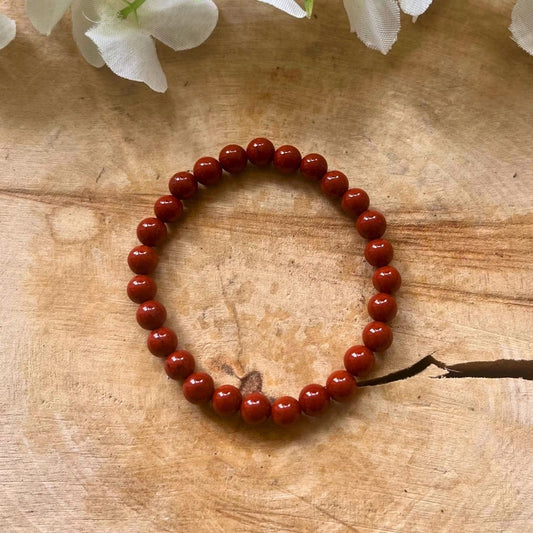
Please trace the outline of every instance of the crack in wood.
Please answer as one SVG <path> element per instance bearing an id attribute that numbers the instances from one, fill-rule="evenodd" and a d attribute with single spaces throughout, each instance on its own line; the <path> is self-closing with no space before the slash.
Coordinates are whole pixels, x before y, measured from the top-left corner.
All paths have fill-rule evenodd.
<path id="1" fill-rule="evenodd" d="M 468 362 L 450 365 L 436 359 L 433 354 L 429 354 L 410 366 L 383 376 L 358 382 L 359 387 L 383 385 L 384 384 L 403 380 L 414 376 L 422 372 L 427 368 L 432 365 L 448 372 L 436 377 L 437 379 L 448 378 L 519 378 L 529 380 L 533 380 L 533 360 L 517 360 L 503 359 L 491 361 L 480 361 Z"/>
<path id="2" fill-rule="evenodd" d="M 241 332 L 241 328 L 239 318 L 235 304 L 228 297 L 226 289 L 222 276 L 220 264 L 217 264 L 216 266 L 221 287 L 221 290 L 224 302 L 234 321 L 236 328 L 238 351 L 236 355 L 236 360 L 242 373 L 244 369 L 241 358 L 243 354 L 243 348 Z"/>

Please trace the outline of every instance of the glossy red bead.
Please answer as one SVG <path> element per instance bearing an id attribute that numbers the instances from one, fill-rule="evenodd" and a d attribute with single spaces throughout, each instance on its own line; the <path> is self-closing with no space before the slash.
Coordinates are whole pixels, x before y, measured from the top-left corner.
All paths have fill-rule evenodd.
<path id="1" fill-rule="evenodd" d="M 365 258 L 370 265 L 377 267 L 381 267 L 386 265 L 393 260 L 393 248 L 390 242 L 385 239 L 375 239 L 367 243 L 364 252 Z"/>
<path id="2" fill-rule="evenodd" d="M 149 274 L 153 272 L 157 266 L 159 260 L 157 252 L 149 246 L 141 245 L 132 249 L 129 254 L 127 259 L 130 269 L 137 274 Z"/>
<path id="3" fill-rule="evenodd" d="M 290 174 L 295 172 L 299 169 L 301 161 L 301 154 L 297 148 L 291 145 L 283 145 L 276 150 L 274 154 L 273 165 L 278 171 L 284 174 Z"/>
<path id="4" fill-rule="evenodd" d="M 349 182 L 347 176 L 343 173 L 337 170 L 333 170 L 325 174 L 321 181 L 321 190 L 324 195 L 330 197 L 335 198 L 339 198 L 343 196 L 346 192 L 349 186 Z"/>
<path id="5" fill-rule="evenodd" d="M 127 293 L 129 298 L 134 302 L 139 304 L 152 299 L 155 297 L 157 290 L 157 286 L 154 280 L 148 276 L 144 275 L 135 275 L 129 282 L 127 286 Z"/>
<path id="6" fill-rule="evenodd" d="M 150 332 L 150 333 L 147 339 L 147 345 L 150 352 L 157 357 L 166 357 L 177 349 L 178 339 L 176 333 L 171 329 L 167 327 L 160 327 Z"/>
<path id="7" fill-rule="evenodd" d="M 386 293 L 379 293 L 372 296 L 369 300 L 367 305 L 368 313 L 374 320 L 382 322 L 388 322 L 395 318 L 398 310 L 396 301 L 395 301 L 394 297 Z"/>
<path id="8" fill-rule="evenodd" d="M 137 228 L 137 237 L 144 245 L 153 247 L 159 245 L 166 239 L 167 231 L 165 224 L 157 218 L 153 217 L 142 219 Z"/>
<path id="9" fill-rule="evenodd" d="M 207 187 L 215 185 L 219 182 L 222 176 L 222 167 L 217 159 L 210 157 L 204 157 L 197 160 L 193 168 L 193 174 L 197 181 Z"/>
<path id="10" fill-rule="evenodd" d="M 154 205 L 154 213 L 162 222 L 175 222 L 183 215 L 183 205 L 181 201 L 173 195 L 166 195 L 159 198 Z"/>
<path id="11" fill-rule="evenodd" d="M 302 158 L 300 166 L 300 170 L 303 176 L 307 179 L 311 181 L 319 181 L 323 178 L 326 173 L 328 168 L 326 159 L 322 155 L 314 153 L 310 153 L 312 154 L 308 154 Z"/>
<path id="12" fill-rule="evenodd" d="M 380 212 L 373 210 L 367 210 L 357 217 L 356 227 L 361 236 L 369 240 L 376 239 L 382 236 L 386 229 L 386 221 L 384 217 Z"/>
<path id="13" fill-rule="evenodd" d="M 363 375 L 369 372 L 374 368 L 375 362 L 375 357 L 373 352 L 365 346 L 361 345 L 354 345 L 347 350 L 344 356 L 344 365 L 347 371 L 351 373 L 352 375 L 357 376 Z"/>
<path id="14" fill-rule="evenodd" d="M 182 171 L 175 174 L 169 179 L 169 189 L 172 195 L 179 199 L 188 199 L 192 197 L 197 193 L 198 187 L 197 180 L 191 172 Z"/>
<path id="15" fill-rule="evenodd" d="M 212 377 L 208 374 L 204 372 L 196 372 L 189 375 L 185 380 L 183 384 L 183 394 L 188 401 L 194 404 L 199 404 L 208 402 L 212 397 L 214 390 L 214 383 Z"/>
<path id="16" fill-rule="evenodd" d="M 241 392 L 235 386 L 229 385 L 222 385 L 215 390 L 212 397 L 212 405 L 215 412 L 222 416 L 228 416 L 238 412 L 240 409 L 242 398 Z"/>
<path id="17" fill-rule="evenodd" d="M 344 370 L 337 370 L 330 374 L 326 382 L 326 389 L 329 394 L 335 401 L 342 402 L 349 400 L 355 393 L 357 386 L 356 382 L 352 374 Z"/>
<path id="18" fill-rule="evenodd" d="M 392 293 L 396 291 L 400 288 L 402 281 L 401 276 L 397 269 L 391 266 L 385 266 L 376 270 L 373 275 L 372 280 L 374 286 L 379 292 L 388 293 Z"/>
<path id="19" fill-rule="evenodd" d="M 168 355 L 165 361 L 164 367 L 167 374 L 170 378 L 176 380 L 185 378 L 192 374 L 195 368 L 195 360 L 191 353 L 185 350 L 178 350 Z"/>
<path id="20" fill-rule="evenodd" d="M 235 144 L 231 144 L 224 147 L 220 152 L 219 157 L 219 161 L 222 168 L 231 174 L 236 174 L 242 172 L 246 168 L 247 160 L 247 155 L 245 150 L 240 146 Z"/>
<path id="21" fill-rule="evenodd" d="M 266 166 L 270 164 L 274 158 L 275 148 L 271 141 L 265 138 L 254 138 L 248 145 L 246 151 L 249 161 L 256 166 Z"/>
<path id="22" fill-rule="evenodd" d="M 370 201 L 368 195 L 364 190 L 357 188 L 351 188 L 344 193 L 341 202 L 341 207 L 345 213 L 354 218 L 357 218 L 362 213 L 368 209 Z"/>
<path id="23" fill-rule="evenodd" d="M 149 300 L 139 305 L 136 314 L 136 318 L 138 323 L 143 329 L 152 330 L 159 328 L 163 325 L 166 319 L 166 309 L 160 302 L 153 300 Z"/>
<path id="24" fill-rule="evenodd" d="M 381 352 L 386 350 L 391 346 L 393 339 L 392 329 L 385 323 L 378 321 L 373 321 L 365 326 L 362 336 L 365 346 L 374 352 Z"/>
<path id="25" fill-rule="evenodd" d="M 253 425 L 259 424 L 266 421 L 269 417 L 271 412 L 271 405 L 268 399 L 261 393 L 255 392 L 246 395 L 242 400 L 240 411 L 242 419 L 247 423 Z"/>
<path id="26" fill-rule="evenodd" d="M 299 395 L 299 403 L 302 411 L 309 416 L 317 416 L 323 413 L 328 409 L 330 400 L 330 395 L 324 387 L 318 384 L 310 384 L 302 389 Z"/>
<path id="27" fill-rule="evenodd" d="M 274 423 L 280 426 L 288 426 L 293 424 L 300 418 L 301 410 L 299 403 L 296 399 L 290 396 L 284 396 L 275 400 L 272 405 L 271 412 L 272 419 Z"/>

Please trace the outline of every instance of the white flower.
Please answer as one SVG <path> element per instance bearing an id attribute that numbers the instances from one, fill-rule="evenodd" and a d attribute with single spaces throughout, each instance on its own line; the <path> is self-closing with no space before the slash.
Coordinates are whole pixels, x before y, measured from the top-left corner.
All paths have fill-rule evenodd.
<path id="1" fill-rule="evenodd" d="M 306 11 L 300 7 L 300 5 L 294 0 L 258 0 L 261 2 L 269 4 L 297 18 L 302 18 L 306 16 Z"/>
<path id="2" fill-rule="evenodd" d="M 350 31 L 355 32 L 360 39 L 368 47 L 379 51 L 383 54 L 387 54 L 397 39 L 397 35 L 400 29 L 400 9 L 407 14 L 413 16 L 413 20 L 426 11 L 433 0 L 344 0 L 344 4 L 350 23 Z"/>
<path id="3" fill-rule="evenodd" d="M 355 32 L 365 45 L 386 55 L 395 42 L 400 28 L 400 10 L 412 16 L 414 20 L 428 8 L 433 0 L 342 0 L 349 19 L 351 32 Z M 258 0 L 272 5 L 292 15 L 301 18 L 307 13 L 293 0 Z"/>
<path id="4" fill-rule="evenodd" d="M 414 17 L 417 17 L 425 12 L 432 2 L 434 0 L 398 0 L 402 11 Z"/>
<path id="5" fill-rule="evenodd" d="M 72 5 L 72 27 L 73 37 L 77 45 L 80 52 L 86 61 L 93 66 L 98 68 L 102 67 L 105 63 L 96 45 L 86 36 L 86 32 L 93 26 L 98 17 L 95 0 L 75 0 Z"/>
<path id="6" fill-rule="evenodd" d="M 533 0 L 518 0 L 512 11 L 512 22 L 509 29 L 511 30 L 513 40 L 528 53 L 533 55 Z"/>
<path id="7" fill-rule="evenodd" d="M 100 67 L 106 64 L 116 74 L 125 78 L 146 83 L 149 87 L 158 92 L 164 92 L 167 88 L 167 81 L 156 54 L 154 38 L 175 50 L 185 50 L 198 46 L 207 39 L 214 29 L 218 19 L 218 9 L 212 0 L 152 0 L 127 2 L 123 0 L 26 0 L 27 13 L 34 26 L 42 33 L 49 34 L 66 10 L 72 5 L 72 26 L 74 38 L 83 57 L 93 66 Z M 131 11 L 124 17 L 120 17 L 119 12 Z"/>
<path id="8" fill-rule="evenodd" d="M 149 87 L 158 92 L 164 92 L 167 88 L 167 81 L 157 57 L 155 45 L 153 37 L 175 50 L 185 50 L 198 46 L 207 39 L 214 29 L 218 19 L 218 10 L 215 4 L 210 0 L 148 0 L 139 7 L 135 17 L 132 13 L 125 19 L 117 17 L 117 12 L 123 5 L 119 0 L 115 0 L 101 5 L 98 11 L 99 22 L 84 33 L 97 47 L 104 61 L 113 72 L 128 79 L 145 82 Z"/>
<path id="9" fill-rule="evenodd" d="M 0 50 L 6 46 L 14 39 L 16 32 L 16 25 L 14 21 L 6 16 L 0 13 Z"/>
<path id="10" fill-rule="evenodd" d="M 38 31 L 49 36 L 53 28 L 62 17 L 68 8 L 72 4 L 73 0 L 26 0 L 26 12 L 31 22 Z"/>
<path id="11" fill-rule="evenodd" d="M 344 6 L 348 16 L 350 24 L 350 31 L 355 32 L 361 41 L 368 47 L 379 51 L 384 54 L 388 52 L 397 39 L 397 35 L 400 28 L 400 10 L 396 0 L 344 0 Z"/>
<path id="12" fill-rule="evenodd" d="M 73 37 L 85 59 L 94 66 L 101 67 L 104 63 L 94 44 L 91 51 L 91 42 L 84 34 L 93 23 L 96 17 L 95 0 L 26 0 L 26 11 L 29 18 L 34 27 L 42 34 L 49 35 L 56 24 L 60 20 L 72 4 L 72 25 Z"/>

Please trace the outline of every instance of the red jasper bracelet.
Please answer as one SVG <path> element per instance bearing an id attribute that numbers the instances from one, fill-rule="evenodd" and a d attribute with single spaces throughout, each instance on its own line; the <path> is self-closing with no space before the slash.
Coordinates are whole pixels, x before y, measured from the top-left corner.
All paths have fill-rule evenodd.
<path id="1" fill-rule="evenodd" d="M 137 227 L 137 236 L 142 244 L 132 249 L 128 257 L 129 268 L 136 274 L 128 283 L 127 292 L 130 299 L 139 305 L 136 314 L 137 322 L 141 327 L 150 331 L 147 342 L 151 354 L 165 359 L 165 371 L 170 378 L 183 381 L 183 394 L 190 403 L 201 404 L 211 402 L 214 411 L 223 417 L 240 412 L 242 419 L 249 424 L 259 424 L 271 417 L 275 424 L 286 426 L 295 423 L 302 412 L 309 416 L 318 416 L 327 410 L 331 399 L 342 403 L 354 395 L 357 387 L 356 378 L 372 369 L 375 362 L 374 352 L 382 352 L 390 348 L 393 338 L 392 329 L 386 324 L 397 315 L 397 305 L 392 293 L 400 288 L 401 277 L 398 271 L 389 264 L 393 257 L 392 245 L 382 237 L 386 229 L 386 220 L 380 212 L 369 209 L 369 198 L 365 191 L 357 188 L 350 188 L 346 175 L 339 171 L 328 171 L 325 157 L 313 153 L 302 157 L 298 149 L 287 144 L 276 149 L 268 139 L 256 138 L 250 142 L 246 150 L 237 145 L 228 145 L 221 150 L 219 158 L 203 157 L 194 164 L 193 171 L 179 172 L 170 178 L 169 185 L 170 195 L 160 197 L 154 204 L 155 217 L 143 219 Z M 364 253 L 367 262 L 376 268 L 371 281 L 377 291 L 368 301 L 368 313 L 373 320 L 364 329 L 362 335 L 363 344 L 350 347 L 344 355 L 344 370 L 336 370 L 327 379 L 325 385 L 311 384 L 302 388 L 298 399 L 288 396 L 278 398 L 272 402 L 261 392 L 253 392 L 242 397 L 240 390 L 232 385 L 222 385 L 216 388 L 211 375 L 195 370 L 195 359 L 187 350 L 178 349 L 178 337 L 172 329 L 165 327 L 166 313 L 165 307 L 154 299 L 157 291 L 156 283 L 150 276 L 158 265 L 158 254 L 154 248 L 161 244 L 167 236 L 166 224 L 178 221 L 183 212 L 183 202 L 198 193 L 198 183 L 208 188 L 220 182 L 224 171 L 235 175 L 245 170 L 248 161 L 257 166 L 273 165 L 280 173 L 289 174 L 299 171 L 308 180 L 320 182 L 321 191 L 328 197 L 341 200 L 341 207 L 349 216 L 356 219 L 356 227 L 361 236 L 368 240 Z"/>

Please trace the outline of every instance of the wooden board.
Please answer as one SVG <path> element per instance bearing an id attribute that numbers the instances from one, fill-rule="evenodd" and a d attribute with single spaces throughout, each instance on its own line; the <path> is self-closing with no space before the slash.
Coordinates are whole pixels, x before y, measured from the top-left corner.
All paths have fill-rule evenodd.
<path id="1" fill-rule="evenodd" d="M 37 34 L 23 15 L 21 3 L 8 0 L 1 10 L 18 19 L 18 39 L 0 53 L 0 217 L 2 233 L 0 332 L 2 368 L 0 444 L 0 522 L 2 531 L 384 531 L 529 531 L 533 528 L 532 383 L 523 379 L 431 379 L 442 372 L 435 368 L 408 380 L 360 390 L 357 400 L 288 431 L 246 428 L 238 421 L 222 422 L 185 401 L 176 383 L 166 379 L 160 362 L 149 354 L 124 289 L 131 274 L 125 263 L 139 219 L 150 215 L 154 199 L 165 192 L 169 175 L 230 142 L 245 143 L 257 134 L 326 154 L 331 166 L 347 172 L 352 185 L 367 189 L 375 206 L 387 215 L 398 268 L 404 274 L 393 348 L 380 358 L 374 377 L 403 368 L 430 353 L 449 364 L 481 360 L 532 359 L 533 59 L 512 43 L 507 29 L 513 2 L 438 0 L 414 26 L 406 16 L 398 43 L 386 57 L 365 48 L 350 32 L 341 2 L 317 2 L 314 20 L 299 22 L 256 2 L 220 1 L 220 23 L 205 46 L 180 54 L 158 47 L 170 88 L 164 96 L 85 64 L 73 44 L 67 17 L 48 39 Z M 201 200 L 192 204 L 164 250 L 157 276 L 162 300 L 184 348 L 190 349 L 218 382 L 240 383 L 238 378 L 255 371 L 266 395 L 291 394 L 340 366 L 345 348 L 358 341 L 366 320 L 365 301 L 372 294 L 371 271 L 362 258 L 363 244 L 349 220 L 310 183 L 252 170 L 202 194 Z"/>

